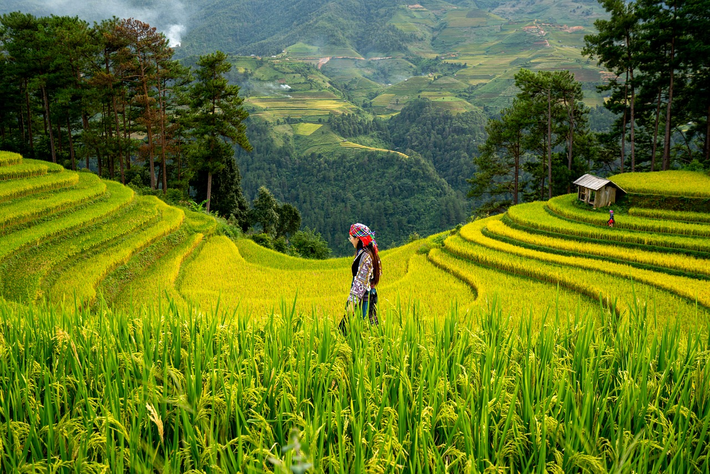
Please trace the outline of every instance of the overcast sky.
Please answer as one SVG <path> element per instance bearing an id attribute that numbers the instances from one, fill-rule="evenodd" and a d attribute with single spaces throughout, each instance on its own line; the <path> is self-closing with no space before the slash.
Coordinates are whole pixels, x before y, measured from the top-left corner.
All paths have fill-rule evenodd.
<path id="1" fill-rule="evenodd" d="M 107 1 L 95 0 L 0 0 L 0 13 L 6 13 L 12 11 L 21 11 L 38 15 L 60 15 L 77 16 L 90 22 L 98 21 L 116 16 L 120 18 L 134 18 L 146 22 L 162 31 L 170 41 L 173 47 L 180 43 L 182 35 L 188 30 L 189 8 L 180 0 L 111 0 Z"/>

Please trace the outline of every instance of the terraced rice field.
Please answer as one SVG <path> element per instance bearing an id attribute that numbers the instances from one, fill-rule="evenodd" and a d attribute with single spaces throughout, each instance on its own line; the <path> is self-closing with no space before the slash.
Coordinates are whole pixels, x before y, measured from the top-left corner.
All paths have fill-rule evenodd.
<path id="1" fill-rule="evenodd" d="M 382 252 L 384 271 L 379 288 L 381 325 L 373 329 L 355 317 L 345 338 L 337 330 L 350 284 L 350 259 L 306 260 L 277 253 L 246 239 L 232 240 L 221 234 L 213 217 L 169 206 L 154 197 L 138 196 L 122 185 L 0 152 L 0 260 L 0 472 L 296 472 L 392 472 L 542 472 L 707 472 L 710 443 L 710 367 L 707 363 L 710 310 L 710 240 L 705 233 L 708 221 L 674 211 L 619 213 L 615 229 L 602 226 L 597 213 L 574 206 L 571 196 L 515 206 L 506 213 Z"/>
<path id="2" fill-rule="evenodd" d="M 165 304 L 168 299 L 208 310 L 219 305 L 262 315 L 288 304 L 304 311 L 339 316 L 350 285 L 349 258 L 312 262 L 267 250 L 246 239 L 235 241 L 215 234 L 216 223 L 211 217 L 168 206 L 155 198 L 136 196 L 127 188 L 89 173 L 65 171 L 59 167 L 5 153 L 0 156 L 0 228 L 0 295 L 9 300 L 27 303 L 43 301 L 92 307 L 104 301 L 122 308 Z M 623 314 L 640 298 L 654 302 L 657 314 L 682 314 L 687 325 L 707 315 L 710 304 L 710 224 L 699 218 L 707 214 L 657 210 L 648 218 L 641 207 L 618 218 L 616 228 L 605 227 L 606 213 L 579 208 L 572 195 L 512 207 L 506 215 L 466 224 L 457 235 L 443 234 L 383 252 L 384 273 L 380 290 L 383 311 L 415 305 L 435 319 L 455 305 L 464 313 L 498 303 L 516 317 L 528 313 L 541 314 L 554 303 L 570 313 L 590 310 L 600 304 Z M 677 176 L 671 173 L 654 178 L 662 191 L 674 194 L 673 183 L 684 181 L 702 183 L 706 176 Z"/>
<path id="3" fill-rule="evenodd" d="M 326 117 L 333 113 L 337 114 L 354 113 L 357 107 L 342 99 L 334 98 L 322 98 L 316 93 L 311 95 L 273 98 L 267 97 L 251 97 L 246 100 L 245 104 L 252 109 L 252 114 L 266 118 L 271 121 L 288 117 L 292 118 L 307 119 L 315 119 L 319 117 Z"/>

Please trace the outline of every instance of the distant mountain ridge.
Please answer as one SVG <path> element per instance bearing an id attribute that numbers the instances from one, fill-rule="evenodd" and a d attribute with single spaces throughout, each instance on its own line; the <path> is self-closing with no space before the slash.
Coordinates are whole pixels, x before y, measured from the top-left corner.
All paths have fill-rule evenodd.
<path id="1" fill-rule="evenodd" d="M 429 55 L 447 51 L 449 43 L 437 40 L 437 35 L 447 28 L 458 26 L 444 13 L 457 10 L 468 17 L 477 10 L 490 13 L 507 20 L 539 20 L 545 22 L 591 25 L 594 19 L 604 15 L 602 7 L 594 0 L 418 0 L 194 0 L 189 3 L 181 0 L 125 0 L 108 3 L 92 0 L 80 3 L 58 0 L 49 3 L 38 0 L 8 0 L 0 5 L 0 14 L 18 10 L 37 15 L 76 15 L 88 21 L 95 21 L 115 15 L 121 17 L 131 16 L 150 23 L 166 33 L 175 26 L 181 34 L 170 38 L 182 44 L 176 55 L 183 57 L 205 54 L 218 49 L 236 55 L 274 55 L 297 43 L 341 48 L 364 56 L 402 54 Z M 462 43 L 486 41 L 480 35 L 463 32 Z"/>
<path id="2" fill-rule="evenodd" d="M 386 40 L 389 50 L 405 51 L 409 35 L 387 25 L 397 7 L 406 3 L 401 0 L 218 0 L 214 2 L 197 2 L 200 13 L 186 37 L 181 55 L 200 54 L 204 45 L 210 43 L 214 47 L 236 54 L 252 54 L 263 55 L 279 53 L 288 46 L 301 42 L 309 44 L 345 47 L 364 53 L 376 47 L 376 41 Z"/>
<path id="3" fill-rule="evenodd" d="M 235 54 L 273 55 L 296 43 L 348 48 L 362 55 L 384 55 L 409 52 L 417 53 L 416 43 L 433 39 L 437 29 L 445 28 L 448 24 L 438 13 L 455 9 L 465 10 L 476 9 L 487 11 L 507 19 L 536 19 L 558 23 L 575 22 L 589 25 L 604 12 L 596 0 L 516 0 L 512 1 L 490 0 L 451 0 L 447 2 L 438 0 L 220 0 L 213 1 L 198 0 L 192 4 L 198 12 L 192 18 L 179 55 L 184 56 L 202 54 L 211 47 Z M 402 23 L 400 10 L 407 9 L 429 13 L 433 20 L 413 18 Z"/>

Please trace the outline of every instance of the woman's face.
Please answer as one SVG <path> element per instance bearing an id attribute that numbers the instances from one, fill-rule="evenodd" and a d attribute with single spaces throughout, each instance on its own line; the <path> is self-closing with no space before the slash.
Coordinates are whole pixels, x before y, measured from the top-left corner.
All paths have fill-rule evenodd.
<path id="1" fill-rule="evenodd" d="M 351 235 L 348 235 L 348 239 L 355 249 L 356 247 L 357 249 L 357 244 L 359 239 Z"/>

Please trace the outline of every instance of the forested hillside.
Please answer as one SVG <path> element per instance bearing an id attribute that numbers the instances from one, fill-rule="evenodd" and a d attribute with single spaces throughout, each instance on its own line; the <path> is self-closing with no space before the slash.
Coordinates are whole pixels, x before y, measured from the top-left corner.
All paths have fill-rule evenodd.
<path id="1" fill-rule="evenodd" d="M 340 147 L 341 151 L 323 152 L 307 152 L 297 139 L 285 139 L 279 144 L 274 140 L 270 125 L 260 120 L 250 120 L 247 135 L 254 148 L 252 152 L 237 151 L 237 162 L 244 177 L 243 184 L 246 196 L 255 197 L 260 186 L 267 186 L 279 200 L 292 203 L 302 212 L 304 225 L 315 228 L 322 233 L 334 251 L 339 254 L 349 251 L 344 235 L 352 221 L 368 222 L 378 233 L 378 242 L 385 248 L 405 242 L 411 233 L 427 235 L 465 220 L 471 209 L 463 192 L 457 192 L 438 174 L 434 162 L 422 156 L 429 151 L 421 146 L 422 155 L 409 149 L 410 155 L 406 156 L 399 153 Z M 383 136 L 390 132 L 386 127 Z"/>

